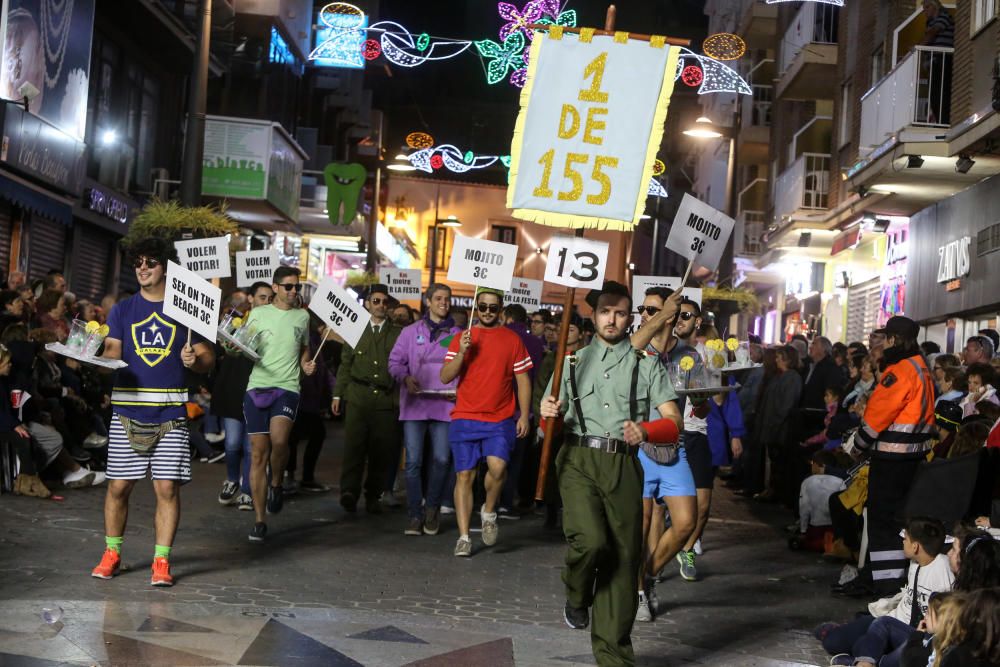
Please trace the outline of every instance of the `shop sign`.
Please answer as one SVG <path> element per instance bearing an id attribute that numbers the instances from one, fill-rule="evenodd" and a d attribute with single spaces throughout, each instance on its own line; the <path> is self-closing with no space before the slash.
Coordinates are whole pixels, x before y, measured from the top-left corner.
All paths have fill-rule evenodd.
<path id="1" fill-rule="evenodd" d="M 948 283 L 969 274 L 971 269 L 970 249 L 972 241 L 971 236 L 966 236 L 950 242 L 938 248 L 939 262 L 937 277 L 937 283 Z"/>
<path id="2" fill-rule="evenodd" d="M 832 257 L 847 249 L 855 247 L 861 241 L 862 229 L 861 225 L 857 225 L 852 228 L 837 235 L 832 242 L 831 255 Z"/>
<path id="3" fill-rule="evenodd" d="M 13 103 L 3 103 L 3 129 L 0 147 L 0 160 L 15 169 L 67 193 L 78 195 L 81 190 L 85 169 L 85 144 L 77 140 L 35 115 L 28 113 Z"/>
<path id="4" fill-rule="evenodd" d="M 901 230 L 893 234 L 889 234 L 887 238 L 887 246 L 886 265 L 891 266 L 899 262 L 905 261 L 908 256 L 908 236 L 906 231 Z"/>
<path id="5" fill-rule="evenodd" d="M 130 206 L 128 202 L 109 193 L 94 187 L 89 187 L 84 190 L 82 201 L 82 207 L 100 216 L 122 224 L 127 224 L 130 212 Z"/>

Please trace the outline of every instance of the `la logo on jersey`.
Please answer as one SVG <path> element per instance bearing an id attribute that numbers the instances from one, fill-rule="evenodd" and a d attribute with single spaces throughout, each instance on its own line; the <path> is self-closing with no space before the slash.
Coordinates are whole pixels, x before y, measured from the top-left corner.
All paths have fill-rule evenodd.
<path id="1" fill-rule="evenodd" d="M 142 321 L 132 325 L 132 335 L 136 355 L 149 366 L 153 367 L 170 355 L 176 334 L 177 326 L 161 317 L 160 313 L 154 313 Z"/>

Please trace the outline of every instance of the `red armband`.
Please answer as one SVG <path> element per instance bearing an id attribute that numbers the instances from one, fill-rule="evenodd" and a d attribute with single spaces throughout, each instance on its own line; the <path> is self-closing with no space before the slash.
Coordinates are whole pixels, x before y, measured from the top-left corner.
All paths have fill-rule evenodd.
<path id="1" fill-rule="evenodd" d="M 647 434 L 647 441 L 651 443 L 662 444 L 670 444 L 678 442 L 679 438 L 679 430 L 675 422 L 672 419 L 664 418 L 642 423 L 641 425 L 645 430 Z"/>

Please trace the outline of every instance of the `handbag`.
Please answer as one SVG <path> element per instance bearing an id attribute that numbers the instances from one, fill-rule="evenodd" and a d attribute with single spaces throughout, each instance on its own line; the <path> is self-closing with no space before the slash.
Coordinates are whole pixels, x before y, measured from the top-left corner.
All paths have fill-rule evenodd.
<path id="1" fill-rule="evenodd" d="M 655 444 L 643 441 L 640 445 L 641 449 L 651 460 L 660 465 L 671 465 L 678 459 L 680 443 L 659 444 Z"/>
<path id="2" fill-rule="evenodd" d="M 148 454 L 152 452 L 160 440 L 175 428 L 185 425 L 186 421 L 182 419 L 177 419 L 158 424 L 142 423 L 119 414 L 117 416 L 125 432 L 130 445 L 135 452 L 142 454 Z"/>
<path id="3" fill-rule="evenodd" d="M 267 388 L 261 389 L 250 389 L 248 393 L 255 406 L 259 409 L 266 409 L 272 406 L 279 397 L 281 390 L 277 388 Z"/>

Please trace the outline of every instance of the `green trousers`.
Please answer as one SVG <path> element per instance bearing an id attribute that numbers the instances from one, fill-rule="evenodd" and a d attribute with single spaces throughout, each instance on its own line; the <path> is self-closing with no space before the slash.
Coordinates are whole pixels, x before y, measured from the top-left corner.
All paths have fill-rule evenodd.
<path id="1" fill-rule="evenodd" d="M 390 461 L 393 452 L 397 451 L 401 436 L 400 424 L 397 410 L 381 410 L 364 401 L 348 402 L 345 417 L 345 443 L 343 464 L 340 485 L 341 493 L 351 493 L 356 499 L 360 498 L 363 479 L 365 500 L 370 503 L 376 502 L 385 488 L 390 465 L 398 465 L 398 461 Z M 365 477 L 366 463 L 368 472 Z"/>
<path id="2" fill-rule="evenodd" d="M 591 624 L 593 653 L 600 667 L 634 666 L 635 662 L 630 636 L 638 604 L 638 588 L 637 579 L 641 561 L 642 527 L 642 491 L 643 473 L 637 457 L 602 452 L 598 450 L 564 445 L 557 459 L 560 491 L 563 503 L 563 530 L 569 546 L 562 577 L 569 603 L 576 608 L 592 607 Z"/>

